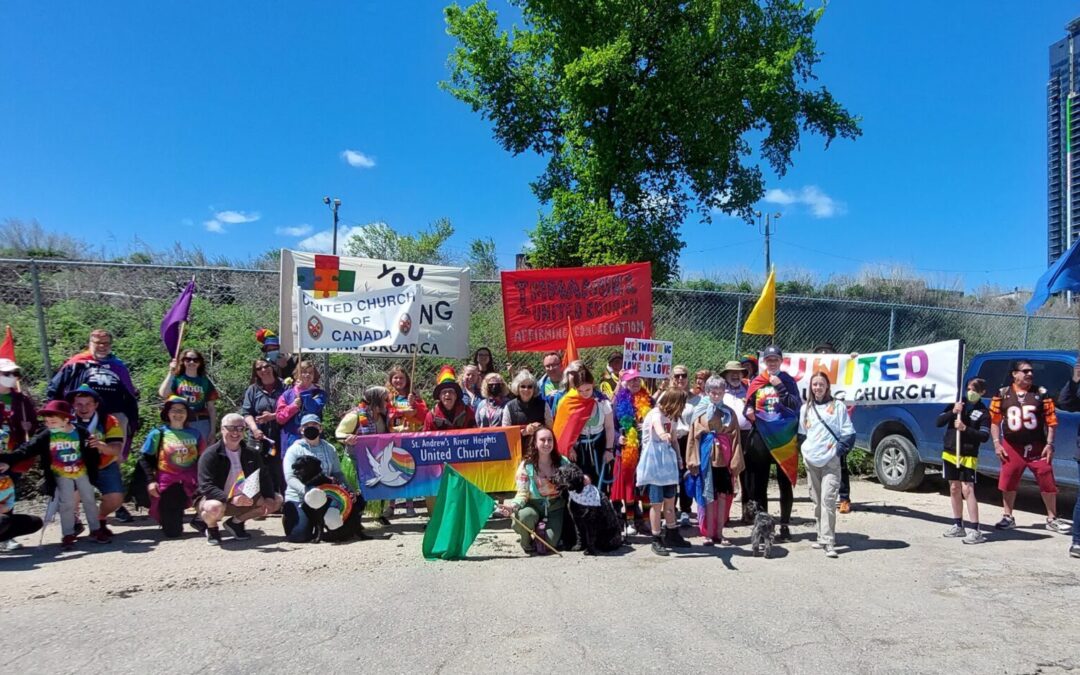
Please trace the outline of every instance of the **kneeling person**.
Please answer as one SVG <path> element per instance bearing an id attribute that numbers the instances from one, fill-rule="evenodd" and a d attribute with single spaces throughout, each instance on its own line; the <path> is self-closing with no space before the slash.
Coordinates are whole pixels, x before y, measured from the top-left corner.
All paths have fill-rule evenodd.
<path id="1" fill-rule="evenodd" d="M 243 485 L 245 480 L 263 468 L 261 453 L 244 442 L 245 422 L 239 414 L 231 413 L 221 419 L 222 440 L 208 447 L 199 460 L 198 471 L 197 509 L 207 528 L 206 534 L 208 543 L 217 545 L 221 542 L 220 523 L 237 539 L 250 539 L 243 523 L 250 519 L 275 512 L 281 507 L 282 497 L 276 493 L 270 476 L 259 475 L 259 494 L 252 498 L 244 494 Z"/>

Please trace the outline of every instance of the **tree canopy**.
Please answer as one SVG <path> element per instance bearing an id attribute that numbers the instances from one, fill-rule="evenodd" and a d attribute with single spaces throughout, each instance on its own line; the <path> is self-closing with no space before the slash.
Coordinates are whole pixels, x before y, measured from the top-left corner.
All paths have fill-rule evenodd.
<path id="1" fill-rule="evenodd" d="M 520 10 L 523 27 L 500 28 L 498 14 L 481 0 L 464 8 L 455 3 L 444 10 L 449 33 L 458 41 L 449 58 L 450 76 L 441 86 L 492 123 L 496 140 L 514 155 L 530 150 L 548 158 L 547 168 L 532 185 L 536 195 L 550 207 L 532 232 L 532 263 L 541 267 L 652 260 L 654 279 L 661 282 L 677 277 L 681 222 L 692 213 L 707 221 L 718 211 L 749 220 L 766 187 L 760 162 L 782 177 L 804 132 L 821 135 L 827 144 L 838 137 L 853 138 L 860 134 L 857 120 L 824 87 L 810 88 L 819 57 L 813 35 L 824 9 L 808 10 L 796 0 L 508 0 Z"/>

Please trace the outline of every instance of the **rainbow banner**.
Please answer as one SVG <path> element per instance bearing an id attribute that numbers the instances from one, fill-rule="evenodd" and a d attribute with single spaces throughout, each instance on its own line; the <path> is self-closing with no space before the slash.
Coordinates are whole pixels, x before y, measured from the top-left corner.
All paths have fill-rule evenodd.
<path id="1" fill-rule="evenodd" d="M 364 497 L 369 500 L 403 499 L 438 495 L 444 464 L 449 464 L 466 479 L 484 492 L 508 492 L 516 490 L 515 475 L 521 460 L 521 436 L 519 427 L 506 427 L 443 432 L 428 432 L 372 435 L 364 436 L 349 450 L 356 466 L 358 482 Z"/>

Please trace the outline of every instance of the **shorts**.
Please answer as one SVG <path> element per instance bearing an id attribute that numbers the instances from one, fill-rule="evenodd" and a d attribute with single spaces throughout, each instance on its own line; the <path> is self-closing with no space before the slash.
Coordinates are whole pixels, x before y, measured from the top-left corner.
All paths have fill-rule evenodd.
<path id="1" fill-rule="evenodd" d="M 732 477 L 729 467 L 713 467 L 712 472 L 714 492 L 722 495 L 727 494 L 729 495 L 734 494 L 734 489 Z"/>
<path id="2" fill-rule="evenodd" d="M 655 485 L 644 485 L 638 487 L 638 493 L 647 497 L 651 504 L 658 505 L 665 499 L 673 499 L 677 493 L 677 484 L 663 486 Z"/>
<path id="3" fill-rule="evenodd" d="M 115 461 L 106 467 L 99 469 L 96 480 L 92 482 L 96 488 L 103 494 L 124 493 L 124 487 L 120 469 L 120 461 Z"/>
<path id="4" fill-rule="evenodd" d="M 261 495 L 257 495 L 253 500 L 253 505 L 244 507 L 237 506 L 229 502 L 225 503 L 225 517 L 232 517 L 244 514 L 259 506 L 264 499 Z M 201 497 L 195 500 L 193 507 L 197 513 L 201 511 L 202 504 L 207 498 Z"/>
<path id="5" fill-rule="evenodd" d="M 958 467 L 953 463 L 946 461 L 943 465 L 943 475 L 946 481 L 959 481 L 965 483 L 975 483 L 977 472 L 975 467 Z"/>
<path id="6" fill-rule="evenodd" d="M 1006 440 L 1002 444 L 1006 454 L 1006 459 L 1001 465 L 1001 470 L 998 483 L 999 490 L 1006 492 L 1012 492 L 1017 490 L 1025 469 L 1030 469 L 1035 476 L 1040 492 L 1048 494 L 1056 494 L 1057 490 L 1052 464 L 1037 457 L 1042 449 L 1042 444 L 1033 444 L 1029 455 L 1034 455 L 1036 459 L 1027 459 Z"/>

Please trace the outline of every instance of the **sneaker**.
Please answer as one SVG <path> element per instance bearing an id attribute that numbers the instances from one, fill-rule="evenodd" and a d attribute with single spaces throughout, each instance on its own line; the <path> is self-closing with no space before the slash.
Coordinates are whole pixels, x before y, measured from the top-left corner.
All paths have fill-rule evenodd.
<path id="1" fill-rule="evenodd" d="M 685 527 L 690 525 L 690 516 L 688 512 L 683 512 L 679 514 L 678 522 L 679 526 Z"/>
<path id="2" fill-rule="evenodd" d="M 1072 531 L 1070 525 L 1059 518 L 1055 518 L 1046 520 L 1046 529 L 1062 534 L 1068 534 Z"/>
<path id="3" fill-rule="evenodd" d="M 411 502 L 406 505 L 406 516 L 410 518 L 416 517 L 416 512 L 415 507 Z"/>
<path id="4" fill-rule="evenodd" d="M 665 532 L 663 544 L 668 548 L 688 548 L 692 546 L 686 539 L 682 537 L 677 528 L 668 528 Z"/>
<path id="5" fill-rule="evenodd" d="M 625 534 L 628 536 L 636 536 L 638 533 L 638 531 L 633 523 L 634 522 L 627 522 L 626 527 Z"/>
<path id="6" fill-rule="evenodd" d="M 948 538 L 961 538 L 965 537 L 966 533 L 965 529 L 959 525 L 953 524 L 949 529 L 944 532 L 942 536 Z"/>
<path id="7" fill-rule="evenodd" d="M 651 549 L 654 554 L 661 556 L 669 556 L 670 554 L 669 550 L 664 545 L 660 536 L 654 536 L 651 545 Z"/>
<path id="8" fill-rule="evenodd" d="M 204 521 L 197 516 L 193 517 L 189 524 L 194 529 L 201 534 L 205 534 L 208 528 Z"/>
<path id="9" fill-rule="evenodd" d="M 61 542 L 61 549 L 67 551 L 73 550 L 75 546 L 77 539 L 77 535 L 72 534 L 70 535 L 64 535 Z"/>
<path id="10" fill-rule="evenodd" d="M 107 536 L 111 538 L 116 534 L 104 524 L 101 524 L 96 532 L 104 532 Z M 91 533 L 92 535 L 95 533 Z"/>
<path id="11" fill-rule="evenodd" d="M 100 528 L 90 533 L 90 539 L 99 544 L 107 544 L 112 542 L 111 533 L 105 528 Z"/>
<path id="12" fill-rule="evenodd" d="M 13 539 L 9 539 L 9 540 L 0 545 L 0 551 L 5 552 L 11 552 L 16 551 L 22 548 L 22 544 L 19 543 Z"/>
<path id="13" fill-rule="evenodd" d="M 246 532 L 245 526 L 231 517 L 224 521 L 222 527 L 233 536 L 236 540 L 247 540 L 251 538 L 250 534 Z"/>
<path id="14" fill-rule="evenodd" d="M 838 505 L 838 512 L 842 514 L 846 514 L 851 512 L 852 508 L 850 500 L 842 499 Z"/>
<path id="15" fill-rule="evenodd" d="M 834 558 L 832 559 L 838 558 L 838 553 L 832 545 L 825 545 L 824 548 L 825 556 L 829 558 Z"/>
<path id="16" fill-rule="evenodd" d="M 122 505 L 114 512 L 113 516 L 118 522 L 127 524 L 133 522 L 134 518 L 130 512 Z"/>
<path id="17" fill-rule="evenodd" d="M 76 520 L 74 527 L 74 536 L 76 537 L 82 534 L 85 530 L 85 526 L 80 520 Z"/>
<path id="18" fill-rule="evenodd" d="M 821 543 L 822 542 L 815 541 L 811 546 L 812 550 L 813 549 L 819 550 L 825 548 L 825 544 Z"/>
<path id="19" fill-rule="evenodd" d="M 1070 556 L 1074 558 L 1080 558 L 1080 544 L 1075 543 L 1070 546 L 1069 552 Z"/>
<path id="20" fill-rule="evenodd" d="M 966 536 L 963 538 L 962 543 L 967 544 L 978 544 L 987 542 L 985 535 L 980 530 L 972 530 L 967 532 Z"/>
<path id="21" fill-rule="evenodd" d="M 222 542 L 222 537 L 219 528 L 216 527 L 212 528 L 207 527 L 205 531 L 206 540 L 209 545 L 220 545 Z"/>
<path id="22" fill-rule="evenodd" d="M 777 541 L 791 541 L 791 535 L 790 530 L 788 525 L 780 525 L 780 532 Z"/>
<path id="23" fill-rule="evenodd" d="M 1011 515 L 1003 515 L 1001 520 L 994 525 L 995 529 L 1002 530 L 1006 530 L 1011 529 L 1015 527 L 1015 518 Z"/>

